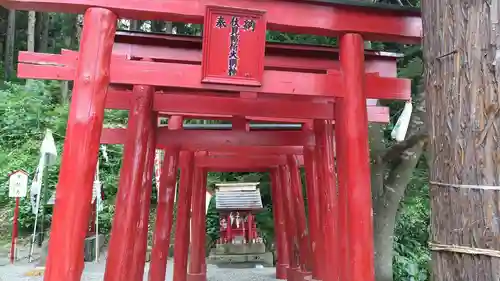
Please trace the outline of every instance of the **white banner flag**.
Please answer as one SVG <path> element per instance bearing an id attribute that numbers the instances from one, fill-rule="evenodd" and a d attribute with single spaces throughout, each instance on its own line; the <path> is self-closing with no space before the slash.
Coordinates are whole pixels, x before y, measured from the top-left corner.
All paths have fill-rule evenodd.
<path id="1" fill-rule="evenodd" d="M 102 183 L 100 182 L 99 169 L 99 162 L 98 160 L 97 164 L 94 181 L 93 184 L 93 188 L 92 203 L 94 203 L 97 199 L 96 206 L 98 211 L 102 211 L 102 202 L 101 191 Z"/>
<path id="2" fill-rule="evenodd" d="M 55 164 L 57 159 L 57 151 L 55 143 L 52 134 L 51 130 L 47 129 L 41 146 L 40 151 L 42 155 L 46 155 L 47 158 L 45 164 L 47 166 L 51 166 Z"/>
<path id="3" fill-rule="evenodd" d="M 155 179 L 157 194 L 157 198 L 159 198 L 160 187 L 161 169 L 162 164 L 161 163 L 162 150 L 157 149 L 155 152 L 154 167 L 155 175 Z"/>
<path id="4" fill-rule="evenodd" d="M 40 196 L 42 185 L 42 181 L 44 169 L 44 156 L 40 157 L 39 163 L 34 176 L 30 190 L 30 199 L 32 207 L 32 210 L 33 214 L 37 214 L 38 212 L 39 207 L 40 203 Z"/>

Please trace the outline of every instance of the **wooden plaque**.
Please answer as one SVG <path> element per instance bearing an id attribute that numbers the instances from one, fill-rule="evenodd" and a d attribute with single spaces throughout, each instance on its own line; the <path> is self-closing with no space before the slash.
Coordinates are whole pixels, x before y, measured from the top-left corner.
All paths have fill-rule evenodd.
<path id="1" fill-rule="evenodd" d="M 266 33 L 266 27 L 265 12 L 253 10 L 225 7 L 213 6 L 207 6 L 204 25 L 203 43 L 202 82 L 211 83 L 253 86 L 261 86 L 264 68 L 264 64 Z"/>

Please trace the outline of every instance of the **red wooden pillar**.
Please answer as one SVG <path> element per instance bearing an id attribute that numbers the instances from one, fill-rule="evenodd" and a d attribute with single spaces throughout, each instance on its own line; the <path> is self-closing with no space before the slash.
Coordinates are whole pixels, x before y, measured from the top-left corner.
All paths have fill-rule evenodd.
<path id="1" fill-rule="evenodd" d="M 271 179 L 271 186 L 272 202 L 274 219 L 275 235 L 275 240 L 277 252 L 276 279 L 287 279 L 287 269 L 289 266 L 289 257 L 287 239 L 285 225 L 285 216 L 284 203 L 285 197 L 281 186 L 281 182 L 279 169 L 273 169 L 270 175 Z"/>
<path id="2" fill-rule="evenodd" d="M 289 266 L 287 270 L 287 280 L 292 281 L 297 281 L 297 276 L 300 270 L 299 253 L 299 245 L 297 233 L 297 223 L 295 213 L 294 198 L 290 180 L 290 175 L 288 167 L 289 166 L 283 165 L 279 167 L 279 172 L 281 179 L 281 193 L 284 198 L 282 199 L 283 201 L 285 217 L 285 223 L 288 248 L 289 260 Z"/>
<path id="3" fill-rule="evenodd" d="M 140 208 L 139 222 L 136 229 L 136 237 L 137 237 L 132 259 L 132 264 L 137 264 L 136 271 L 132 280 L 143 280 L 144 274 L 144 267 L 146 259 L 149 220 L 151 200 L 153 172 L 154 168 L 154 161 L 156 149 L 156 144 L 157 114 L 154 113 L 150 123 L 150 128 L 148 131 L 147 154 L 146 161 L 144 167 L 142 182 L 142 188 L 140 196 Z"/>
<path id="4" fill-rule="evenodd" d="M 167 262 L 169 252 L 171 232 L 173 220 L 173 213 L 178 167 L 179 150 L 166 150 L 163 162 L 162 171 L 160 179 L 160 190 L 158 198 L 158 204 L 157 209 L 155 230 L 153 236 L 153 246 L 151 256 L 151 260 L 149 272 L 149 281 L 165 281 Z M 173 116 L 169 118 L 168 126 L 169 130 L 182 129 L 182 117 L 178 116 Z"/>
<path id="5" fill-rule="evenodd" d="M 318 185 L 319 209 L 323 219 L 321 221 L 322 251 L 321 255 L 322 259 L 319 272 L 324 281 L 334 281 L 338 280 L 339 263 L 338 254 L 338 240 L 337 217 L 337 208 L 338 204 L 337 199 L 336 179 L 333 152 L 333 125 L 331 121 L 321 120 L 315 121 L 316 147 L 317 169 L 319 178 Z"/>
<path id="6" fill-rule="evenodd" d="M 228 244 L 232 244 L 232 227 L 231 214 L 229 214 L 231 213 L 227 214 L 227 221 L 226 236 L 227 242 Z"/>
<path id="7" fill-rule="evenodd" d="M 312 276 L 313 280 L 323 280 L 320 270 L 320 264 L 324 261 L 323 252 L 323 248 L 321 236 L 320 214 L 318 190 L 317 167 L 315 161 L 315 146 L 304 147 L 304 161 L 306 180 L 306 188 L 308 203 L 308 211 L 309 215 L 308 223 L 308 227 L 310 235 L 311 247 L 312 271 Z"/>
<path id="8" fill-rule="evenodd" d="M 71 103 L 57 191 L 57 202 L 54 212 L 46 271 L 44 281 L 79 281 L 84 267 L 83 255 L 84 249 L 84 240 L 87 233 L 91 205 L 92 189 L 97 160 L 104 115 L 106 93 L 109 84 L 110 62 L 117 20 L 117 16 L 109 10 L 98 8 L 91 8 L 86 11 L 80 46 L 79 58 L 74 83 L 73 97 Z"/>
<path id="9" fill-rule="evenodd" d="M 343 171 L 343 188 L 347 188 L 347 212 L 349 216 L 348 226 L 349 236 L 349 280 L 357 280 L 370 281 L 374 280 L 374 256 L 371 189 L 370 184 L 370 174 L 368 140 L 368 125 L 364 79 L 364 54 L 363 50 L 364 44 L 363 38 L 358 34 L 345 34 L 340 39 L 340 61 L 344 82 L 345 96 L 337 102 L 339 111 L 335 121 L 342 124 L 337 130 L 338 137 L 342 137 L 341 147 L 337 149 L 342 151 L 337 160 Z"/>
<path id="10" fill-rule="evenodd" d="M 174 265 L 173 280 L 180 281 L 187 281 L 187 271 L 188 255 L 190 239 L 190 232 L 189 228 L 190 224 L 190 212 L 192 192 L 193 173 L 194 165 L 194 156 L 193 152 L 182 151 L 180 157 L 181 171 L 178 202 L 175 234 L 174 257 Z"/>
<path id="11" fill-rule="evenodd" d="M 194 178 L 192 196 L 192 236 L 190 256 L 189 272 L 187 276 L 187 281 L 206 281 L 206 275 L 203 267 L 205 264 L 205 253 L 204 236 L 206 235 L 205 222 L 205 207 L 206 187 L 204 181 L 204 170 L 200 168 L 196 168 L 194 174 Z"/>
<path id="12" fill-rule="evenodd" d="M 287 157 L 291 179 L 291 186 L 293 199 L 294 211 L 293 215 L 295 215 L 297 223 L 296 224 L 297 237 L 299 245 L 299 256 L 300 268 L 299 273 L 297 276 L 297 280 L 301 280 L 310 274 L 309 270 L 310 254 L 309 238 L 307 234 L 306 217 L 304 204 L 300 171 L 297 160 L 296 155 L 288 155 Z"/>
<path id="13" fill-rule="evenodd" d="M 350 265 L 348 252 L 349 244 L 349 238 L 348 221 L 349 217 L 347 211 L 347 189 L 345 185 L 345 175 L 343 167 L 341 165 L 337 165 L 338 191 L 338 216 L 339 258 L 339 278 L 341 281 L 345 280 L 349 280 L 349 265 Z M 343 148 L 343 139 L 339 134 L 335 133 L 335 140 L 334 149 L 337 161 L 337 164 L 339 164 L 339 159 L 343 159 L 341 147 Z M 342 131 L 343 124 L 337 123 L 335 127 L 335 131 Z M 339 105 L 336 103 L 336 110 L 339 110 L 337 106 Z"/>
<path id="14" fill-rule="evenodd" d="M 128 125 L 124 147 L 124 153 L 116 201 L 116 209 L 113 221 L 112 230 L 109 246 L 109 251 L 104 279 L 106 281 L 118 281 L 125 280 L 138 281 L 133 279 L 138 271 L 138 267 L 144 267 L 144 263 L 140 265 L 134 262 L 134 248 L 139 234 L 136 230 L 140 222 L 140 214 L 144 208 L 141 203 L 141 196 L 143 192 L 143 178 L 148 152 L 148 140 L 152 126 L 152 122 L 156 122 L 152 108 L 153 104 L 154 88 L 149 86 L 134 86 L 133 92 L 134 98 L 133 107 L 129 112 L 129 118 Z"/>
<path id="15" fill-rule="evenodd" d="M 254 224 L 253 220 L 253 216 L 252 212 L 249 212 L 247 216 L 247 230 L 248 234 L 247 238 L 248 243 L 253 243 L 253 238 L 254 240 L 253 234 L 254 230 L 253 225 Z"/>
<path id="16" fill-rule="evenodd" d="M 202 267 L 205 278 L 204 280 L 206 280 L 207 267 L 206 262 L 206 256 L 207 258 L 206 251 L 206 216 L 207 204 L 206 200 L 207 192 L 207 187 L 208 171 L 203 171 L 202 176 L 201 183 L 203 187 L 202 209 L 202 215 L 203 233 L 201 236 L 201 245 L 203 245 L 203 249 L 202 262 L 203 262 Z"/>

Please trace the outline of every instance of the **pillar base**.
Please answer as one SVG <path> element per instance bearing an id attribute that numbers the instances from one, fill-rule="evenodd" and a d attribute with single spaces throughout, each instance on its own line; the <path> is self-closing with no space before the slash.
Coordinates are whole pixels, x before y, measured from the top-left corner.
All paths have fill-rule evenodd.
<path id="1" fill-rule="evenodd" d="M 276 267 L 276 279 L 285 280 L 287 279 L 287 270 L 289 266 L 288 264 L 277 264 Z"/>
<path id="2" fill-rule="evenodd" d="M 304 279 L 300 273 L 300 268 L 287 268 L 287 280 L 290 281 L 303 281 Z"/>
<path id="3" fill-rule="evenodd" d="M 307 281 L 312 279 L 312 275 L 311 272 L 305 272 L 298 269 L 295 274 L 296 274 L 295 281 Z"/>
<path id="4" fill-rule="evenodd" d="M 195 274 L 193 273 L 188 273 L 187 276 L 187 281 L 207 281 L 206 273 Z"/>

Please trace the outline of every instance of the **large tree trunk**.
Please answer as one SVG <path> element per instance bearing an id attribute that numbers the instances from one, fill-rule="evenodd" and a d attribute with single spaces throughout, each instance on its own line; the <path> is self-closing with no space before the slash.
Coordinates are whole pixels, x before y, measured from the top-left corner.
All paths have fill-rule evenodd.
<path id="1" fill-rule="evenodd" d="M 71 15 L 66 18 L 65 24 L 67 24 L 68 28 L 64 29 L 63 35 L 64 37 L 64 46 L 68 49 L 73 49 L 75 45 L 76 47 L 75 40 L 77 44 L 78 43 L 77 39 L 77 35 L 79 27 L 78 22 L 78 15 Z M 69 81 L 61 81 L 61 103 L 64 104 L 69 102 Z"/>
<path id="2" fill-rule="evenodd" d="M 36 12 L 34 11 L 29 11 L 28 14 L 28 20 L 27 39 L 27 51 L 32 52 L 36 51 L 35 50 L 35 41 L 36 43 L 35 36 L 36 16 Z"/>
<path id="3" fill-rule="evenodd" d="M 394 234 L 397 214 L 400 202 L 403 199 L 407 186 L 411 180 L 414 171 L 424 150 L 427 139 L 424 125 L 422 121 L 425 114 L 424 97 L 424 93 L 417 95 L 413 101 L 415 108 L 411 121 L 408 134 L 409 136 L 404 142 L 396 144 L 387 149 L 382 126 L 379 124 L 370 124 L 369 130 L 371 162 L 371 179 L 373 203 L 374 238 L 375 256 L 375 272 L 377 281 L 393 281 L 393 252 Z"/>
<path id="4" fill-rule="evenodd" d="M 32 52 L 36 51 L 35 50 L 36 41 L 36 34 L 37 16 L 36 18 L 37 13 L 34 11 L 29 11 L 28 13 L 27 44 L 27 51 Z M 33 80 L 27 78 L 26 82 L 26 86 L 30 86 L 33 82 Z"/>
<path id="5" fill-rule="evenodd" d="M 41 12 L 37 12 L 36 15 L 36 29 L 35 27 L 36 33 L 36 39 L 35 41 L 36 51 L 45 53 L 48 51 L 49 41 L 49 36 L 50 14 L 48 13 Z"/>
<path id="6" fill-rule="evenodd" d="M 498 254 L 500 249 L 500 192 L 488 189 L 483 186 L 498 186 L 500 182 L 500 151 L 499 147 L 500 129 L 498 79 L 500 62 L 495 60 L 499 49 L 498 34 L 499 0 L 477 0 L 473 1 L 441 0 L 425 0 L 423 4 L 424 42 L 424 52 L 426 67 L 426 76 L 427 106 L 429 121 L 431 168 L 430 172 L 431 220 L 432 280 L 461 281 L 477 280 L 492 281 L 500 280 L 500 259 Z"/>
<path id="7" fill-rule="evenodd" d="M 4 62 L 5 79 L 7 80 L 13 77 L 14 73 L 14 62 L 15 46 L 16 16 L 16 10 L 9 10 L 8 21 L 7 34 L 5 51 Z"/>
<path id="8" fill-rule="evenodd" d="M 51 17 L 49 13 L 41 13 L 40 24 L 41 28 L 40 41 L 39 47 L 38 45 L 39 52 L 48 52 L 49 40 L 49 29 L 51 18 Z"/>

